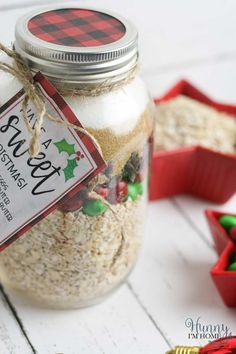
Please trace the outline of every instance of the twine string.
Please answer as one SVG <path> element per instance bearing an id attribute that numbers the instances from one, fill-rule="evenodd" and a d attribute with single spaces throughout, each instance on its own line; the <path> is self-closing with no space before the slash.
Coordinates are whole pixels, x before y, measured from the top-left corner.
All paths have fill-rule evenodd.
<path id="1" fill-rule="evenodd" d="M 122 253 L 124 246 L 125 241 L 124 228 L 122 224 L 121 228 L 120 243 L 115 253 L 112 258 L 110 266 L 110 270 L 112 270 L 115 265 L 116 261 L 118 258 Z M 96 191 L 93 190 L 89 192 L 89 196 L 94 199 L 102 201 L 111 211 L 118 222 L 120 222 L 119 215 L 119 214 L 108 201 L 98 194 Z"/>

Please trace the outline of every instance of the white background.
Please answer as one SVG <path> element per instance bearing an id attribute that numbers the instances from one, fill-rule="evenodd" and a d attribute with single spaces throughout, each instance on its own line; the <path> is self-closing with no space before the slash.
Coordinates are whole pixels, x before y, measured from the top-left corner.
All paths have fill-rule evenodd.
<path id="1" fill-rule="evenodd" d="M 128 282 L 112 297 L 104 303 L 96 307 L 77 311 L 53 311 L 33 308 L 25 301 L 19 299 L 6 289 L 0 291 L 0 354 L 26 354 L 30 353 L 47 354 L 140 354 L 163 354 L 172 345 L 185 343 L 196 344 L 188 339 L 188 330 L 185 326 L 185 320 L 190 317 L 194 319 L 201 317 L 202 324 L 225 324 L 236 334 L 236 312 L 224 306 L 209 276 L 209 270 L 217 259 L 203 213 L 206 207 L 236 212 L 236 197 L 223 206 L 217 206 L 204 201 L 185 196 L 180 196 L 167 200 L 150 203 L 145 239 L 142 252 L 137 265 Z M 153 96 L 158 96 L 180 78 L 186 78 L 215 99 L 236 104 L 236 24 L 235 20 L 236 4 L 235 0 L 200 0 L 196 1 L 182 0 L 148 0 L 144 1 L 124 0 L 77 1 L 76 4 L 91 5 L 115 10 L 135 22 L 140 32 L 140 47 L 142 55 L 142 72 Z M 32 4 L 52 4 L 54 1 L 26 0 L 0 0 L 0 32 L 2 41 L 7 44 L 14 39 L 14 23 L 19 15 L 32 8 Z"/>

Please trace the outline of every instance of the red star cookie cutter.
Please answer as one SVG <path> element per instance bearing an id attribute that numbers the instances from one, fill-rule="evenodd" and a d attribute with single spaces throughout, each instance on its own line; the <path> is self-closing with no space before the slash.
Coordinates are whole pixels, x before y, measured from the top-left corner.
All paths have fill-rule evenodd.
<path id="1" fill-rule="evenodd" d="M 185 147 L 169 151 L 154 152 L 152 164 L 152 174 L 150 186 L 150 199 L 152 200 L 169 197 L 179 194 L 189 194 L 212 201 L 216 203 L 225 203 L 236 191 L 236 155 L 220 153 L 209 149 L 197 146 Z M 154 100 L 157 105 L 160 102 L 167 101 L 181 94 L 206 104 L 220 111 L 236 116 L 236 106 L 222 104 L 214 101 L 209 98 L 196 88 L 186 81 L 183 80 L 179 82 L 162 97 Z"/>
<path id="2" fill-rule="evenodd" d="M 228 236 L 227 232 L 221 225 L 218 220 L 222 216 L 226 214 L 236 216 L 235 214 L 216 211 L 207 209 L 205 212 L 210 230 L 214 241 L 216 250 L 219 256 L 218 260 L 211 270 L 211 276 L 220 295 L 226 306 L 231 307 L 236 307 L 236 271 L 228 271 L 227 268 L 230 262 L 230 260 L 236 253 L 235 246 Z"/>

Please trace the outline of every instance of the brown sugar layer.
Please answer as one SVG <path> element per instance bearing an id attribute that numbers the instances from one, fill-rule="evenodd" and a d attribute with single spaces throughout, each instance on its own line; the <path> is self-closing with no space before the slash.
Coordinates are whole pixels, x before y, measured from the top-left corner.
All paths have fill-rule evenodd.
<path id="1" fill-rule="evenodd" d="M 168 150 L 177 148 L 183 146 L 187 146 L 200 145 L 224 153 L 236 153 L 236 119 L 228 114 L 219 112 L 217 110 L 190 98 L 181 95 L 173 99 L 159 104 L 156 108 L 154 138 L 154 144 L 155 150 Z"/>
<path id="2" fill-rule="evenodd" d="M 152 117 L 151 108 L 149 104 L 143 113 L 138 120 L 134 128 L 127 134 L 122 134 L 118 135 L 114 134 L 111 130 L 107 129 L 102 129 L 96 130 L 91 128 L 87 128 L 88 132 L 92 134 L 99 144 L 102 150 L 104 158 L 106 162 L 113 160 L 114 164 L 114 174 L 119 174 L 133 151 L 142 151 L 143 147 L 147 141 L 147 137 L 151 136 L 152 128 Z"/>

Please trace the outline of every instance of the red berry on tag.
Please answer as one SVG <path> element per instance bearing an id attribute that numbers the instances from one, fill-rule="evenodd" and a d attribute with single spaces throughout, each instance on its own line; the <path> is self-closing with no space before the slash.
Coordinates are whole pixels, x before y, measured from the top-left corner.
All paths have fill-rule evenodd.
<path id="1" fill-rule="evenodd" d="M 77 159 L 78 161 L 84 158 L 84 155 L 79 151 L 75 154 L 77 155 Z"/>
<path id="2" fill-rule="evenodd" d="M 82 206 L 84 201 L 76 195 L 68 200 L 60 206 L 60 210 L 66 213 L 69 212 L 73 212 L 80 209 Z"/>
<path id="3" fill-rule="evenodd" d="M 108 188 L 101 185 L 99 185 L 95 188 L 95 192 L 105 199 L 107 198 L 108 194 L 109 190 L 108 192 Z"/>
<path id="4" fill-rule="evenodd" d="M 116 190 L 117 198 L 117 202 L 120 203 L 124 202 L 126 200 L 128 193 L 128 184 L 126 182 L 122 181 L 118 183 Z"/>

